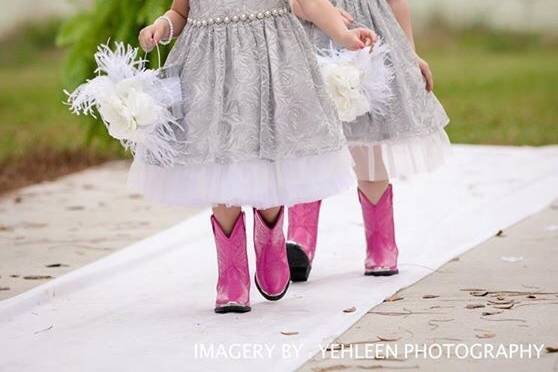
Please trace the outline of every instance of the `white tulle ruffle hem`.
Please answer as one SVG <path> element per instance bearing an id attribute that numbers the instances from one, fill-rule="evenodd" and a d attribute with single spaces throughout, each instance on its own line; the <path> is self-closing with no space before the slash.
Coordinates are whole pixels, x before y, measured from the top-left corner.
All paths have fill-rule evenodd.
<path id="1" fill-rule="evenodd" d="M 257 160 L 228 164 L 211 164 L 165 168 L 147 164 L 138 159 L 132 164 L 128 178 L 128 186 L 144 194 L 147 199 L 168 205 L 175 205 L 204 208 L 220 204 L 231 206 L 252 206 L 260 209 L 264 209 L 283 205 L 288 206 L 303 202 L 321 200 L 355 186 L 355 178 L 352 158 L 347 148 L 336 152 L 278 161 Z"/>
<path id="2" fill-rule="evenodd" d="M 431 172 L 443 165 L 451 154 L 451 145 L 445 130 L 441 129 L 430 135 L 412 138 L 402 141 L 392 143 L 366 144 L 354 143 L 349 146 L 355 162 L 355 171 L 359 180 L 376 181 L 399 179 L 404 179 L 417 174 Z"/>

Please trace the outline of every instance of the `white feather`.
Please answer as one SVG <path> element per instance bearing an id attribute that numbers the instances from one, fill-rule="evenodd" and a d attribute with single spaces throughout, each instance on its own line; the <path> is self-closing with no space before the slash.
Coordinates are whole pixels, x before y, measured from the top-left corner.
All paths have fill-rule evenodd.
<path id="1" fill-rule="evenodd" d="M 138 60 L 138 50 L 117 42 L 114 52 L 106 45 L 99 46 L 95 57 L 98 67 L 96 71 L 99 75 L 83 84 L 71 93 L 67 92 L 70 109 L 74 113 L 94 116 L 98 112 L 110 136 L 120 141 L 125 148 L 135 153 L 138 146 L 142 147 L 150 157 L 161 165 L 168 166 L 173 164 L 176 154 L 172 143 L 176 141 L 175 129 L 183 130 L 170 110 L 171 106 L 182 100 L 181 86 L 177 77 L 160 79 L 157 71 L 143 68 L 144 61 Z"/>
<path id="2" fill-rule="evenodd" d="M 380 42 L 370 51 L 370 47 L 357 51 L 342 50 L 332 49 L 319 51 L 318 58 L 319 65 L 330 95 L 335 104 L 340 120 L 344 122 L 351 122 L 360 116 L 368 113 L 381 116 L 385 115 L 393 98 L 391 83 L 394 78 L 394 71 L 387 58 L 389 51 L 387 45 Z"/>

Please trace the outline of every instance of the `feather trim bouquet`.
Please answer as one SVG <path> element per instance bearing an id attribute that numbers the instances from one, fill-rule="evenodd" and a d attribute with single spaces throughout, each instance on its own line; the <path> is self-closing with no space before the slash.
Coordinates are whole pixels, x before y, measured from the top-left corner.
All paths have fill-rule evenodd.
<path id="1" fill-rule="evenodd" d="M 65 92 L 68 96 L 67 103 L 73 113 L 95 116 L 97 111 L 111 136 L 120 141 L 123 146 L 134 154 L 139 145 L 150 154 L 154 160 L 163 165 L 172 165 L 176 154 L 171 144 L 176 141 L 174 128 L 181 128 L 171 108 L 183 99 L 179 77 L 167 77 L 161 69 L 155 70 L 144 68 L 145 61 L 138 58 L 138 49 L 116 42 L 114 51 L 106 44 L 100 45 L 95 55 L 95 60 L 97 64 L 96 77 L 81 85 L 73 93 Z"/>
<path id="2" fill-rule="evenodd" d="M 390 82 L 395 78 L 393 67 L 388 64 L 387 57 L 389 51 L 387 45 L 380 42 L 374 48 L 368 47 L 358 51 L 340 50 L 332 48 L 318 51 L 318 61 L 322 75 L 326 83 L 328 91 L 336 107 L 340 120 L 344 122 L 350 122 L 367 113 L 378 115 L 385 115 L 393 96 Z"/>

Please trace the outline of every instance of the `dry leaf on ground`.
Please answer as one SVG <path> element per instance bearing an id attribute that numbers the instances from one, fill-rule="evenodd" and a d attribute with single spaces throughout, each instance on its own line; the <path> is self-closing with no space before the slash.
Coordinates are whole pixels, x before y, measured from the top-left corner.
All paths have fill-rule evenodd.
<path id="1" fill-rule="evenodd" d="M 495 305 L 494 308 L 506 310 L 513 308 L 514 304 L 512 303 L 513 304 L 501 305 Z"/>
<path id="2" fill-rule="evenodd" d="M 85 207 L 81 206 L 70 206 L 66 208 L 66 210 L 73 211 L 80 211 L 85 209 Z"/>
<path id="3" fill-rule="evenodd" d="M 396 294 L 394 294 L 394 295 L 390 297 L 385 299 L 384 302 L 393 302 L 401 300 L 405 299 L 404 298 Z"/>
<path id="4" fill-rule="evenodd" d="M 52 279 L 53 277 L 49 275 L 31 275 L 27 276 L 24 276 L 23 279 L 28 280 L 41 280 Z"/>
<path id="5" fill-rule="evenodd" d="M 464 307 L 467 309 L 472 309 L 483 308 L 486 306 L 482 304 L 469 304 Z"/>
<path id="6" fill-rule="evenodd" d="M 505 300 L 499 299 L 497 300 L 488 300 L 488 303 L 494 305 L 505 305 L 514 304 L 514 301 L 512 300 Z"/>
<path id="7" fill-rule="evenodd" d="M 487 295 L 488 293 L 488 291 L 474 291 L 470 293 L 472 296 L 479 297 L 483 297 Z"/>
<path id="8" fill-rule="evenodd" d="M 482 313 L 483 316 L 487 316 L 496 315 L 502 313 L 502 311 L 486 311 Z"/>
<path id="9" fill-rule="evenodd" d="M 377 337 L 380 341 L 387 342 L 393 342 L 397 341 L 401 339 L 401 337 L 393 337 L 377 336 Z"/>
<path id="10" fill-rule="evenodd" d="M 496 334 L 488 332 L 486 332 L 484 333 L 476 334 L 476 337 L 480 339 L 484 339 L 493 338 L 497 335 Z"/>
<path id="11" fill-rule="evenodd" d="M 288 336 L 297 335 L 300 333 L 296 331 L 281 331 L 281 334 L 284 335 Z"/>
<path id="12" fill-rule="evenodd" d="M 440 297 L 441 296 L 437 295 L 428 294 L 421 297 L 424 299 L 432 299 Z"/>

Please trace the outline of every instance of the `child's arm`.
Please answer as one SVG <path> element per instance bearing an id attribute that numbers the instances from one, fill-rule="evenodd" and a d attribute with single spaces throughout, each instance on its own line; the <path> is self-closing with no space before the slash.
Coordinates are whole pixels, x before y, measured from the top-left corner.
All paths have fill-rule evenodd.
<path id="1" fill-rule="evenodd" d="M 397 20 L 407 37 L 413 49 L 415 50 L 415 46 L 410 9 L 407 0 L 387 0 Z M 426 83 L 426 90 L 430 92 L 433 90 L 433 76 L 428 63 L 417 55 L 419 66 Z"/>
<path id="2" fill-rule="evenodd" d="M 153 24 L 142 29 L 139 35 L 140 46 L 147 52 L 151 51 L 161 40 L 166 40 L 179 35 L 182 31 L 186 24 L 189 11 L 189 0 L 174 0 L 170 10 L 166 12 L 164 16 L 168 18 L 172 23 L 174 31 L 174 35 L 170 35 L 171 28 L 169 24 L 166 20 L 159 18 Z"/>
<path id="3" fill-rule="evenodd" d="M 407 0 L 387 0 L 398 22 L 412 45 L 413 49 L 415 49 L 415 45 L 412 25 L 411 18 L 411 14 L 409 6 Z"/>
<path id="4" fill-rule="evenodd" d="M 366 28 L 357 28 L 349 30 L 346 25 L 342 13 L 327 0 L 291 0 L 293 10 L 296 15 L 313 23 L 330 37 L 337 43 L 351 50 L 361 49 L 367 46 L 373 45 L 377 39 L 376 33 Z"/>
<path id="5" fill-rule="evenodd" d="M 299 3 L 299 0 L 292 0 L 291 3 L 292 8 L 295 15 L 296 15 L 300 18 L 306 21 L 310 21 L 306 15 L 303 11 Z M 354 19 L 350 13 L 339 7 L 336 8 L 340 15 L 341 15 L 346 26 L 350 26 L 354 20 Z"/>

